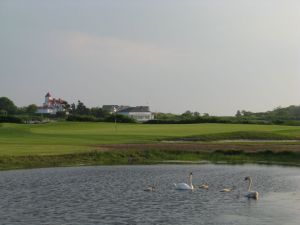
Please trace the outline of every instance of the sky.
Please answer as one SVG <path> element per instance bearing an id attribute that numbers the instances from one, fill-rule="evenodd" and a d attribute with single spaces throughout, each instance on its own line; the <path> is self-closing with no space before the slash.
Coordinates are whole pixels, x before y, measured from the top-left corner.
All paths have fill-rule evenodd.
<path id="1" fill-rule="evenodd" d="M 300 1 L 292 0 L 139 0 L 0 0 L 0 96 L 10 97 L 18 106 L 33 104 L 42 105 L 45 94 L 49 91 L 53 97 L 66 99 L 69 103 L 81 101 L 89 107 L 107 104 L 130 105 L 149 105 L 154 112 L 182 113 L 188 110 L 215 115 L 234 115 L 238 109 L 256 112 L 271 110 L 279 106 L 300 105 Z"/>

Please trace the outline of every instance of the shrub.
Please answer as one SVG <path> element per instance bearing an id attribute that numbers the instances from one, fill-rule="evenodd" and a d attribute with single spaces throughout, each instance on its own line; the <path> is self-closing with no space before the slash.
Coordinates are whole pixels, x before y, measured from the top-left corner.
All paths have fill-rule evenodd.
<path id="1" fill-rule="evenodd" d="M 20 117 L 14 116 L 0 116 L 0 123 L 23 123 L 23 121 Z"/>
<path id="2" fill-rule="evenodd" d="M 84 115 L 70 115 L 67 117 L 67 121 L 71 121 L 84 122 L 96 122 L 100 120 L 97 120 L 94 116 Z"/>

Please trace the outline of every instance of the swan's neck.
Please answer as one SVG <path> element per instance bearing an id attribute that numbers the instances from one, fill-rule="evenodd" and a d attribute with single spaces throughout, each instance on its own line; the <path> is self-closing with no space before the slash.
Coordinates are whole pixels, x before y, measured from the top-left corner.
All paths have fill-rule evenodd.
<path id="1" fill-rule="evenodd" d="M 250 178 L 249 177 L 248 190 L 250 193 L 252 183 L 252 179 Z"/>
<path id="2" fill-rule="evenodd" d="M 189 178 L 189 183 L 190 187 L 193 187 L 192 182 L 192 175 L 190 175 Z"/>

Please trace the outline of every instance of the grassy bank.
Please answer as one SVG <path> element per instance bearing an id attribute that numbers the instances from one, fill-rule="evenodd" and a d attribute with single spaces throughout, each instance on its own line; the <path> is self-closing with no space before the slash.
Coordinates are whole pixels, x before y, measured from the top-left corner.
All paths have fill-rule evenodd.
<path id="1" fill-rule="evenodd" d="M 268 131 L 261 131 L 257 130 L 255 131 L 239 131 L 222 133 L 218 133 L 206 134 L 190 136 L 171 138 L 166 139 L 166 140 L 175 141 L 187 141 L 191 142 L 200 141 L 210 141 L 229 140 L 255 140 L 259 141 L 264 140 L 277 140 L 275 141 L 284 140 L 296 140 L 300 137 L 291 135 L 284 133 Z"/>
<path id="2" fill-rule="evenodd" d="M 219 124 L 176 124 L 172 125 L 118 124 L 116 131 L 113 123 L 102 123 L 58 122 L 60 123 L 38 124 L 0 124 L 0 155 L 18 156 L 25 155 L 54 155 L 63 154 L 82 153 L 93 150 L 93 145 L 106 144 L 137 143 L 155 143 L 162 140 L 177 139 L 181 139 L 195 137 L 199 140 L 210 141 L 214 140 L 243 139 L 275 140 L 286 139 L 300 139 L 300 127 L 288 126 L 266 125 Z"/>
<path id="3" fill-rule="evenodd" d="M 242 151 L 230 151 L 222 150 L 211 152 L 205 152 L 169 151 L 165 151 L 151 150 L 139 151 L 133 150 L 135 151 L 120 151 L 102 152 L 94 151 L 86 153 L 82 153 L 62 155 L 50 155 L 42 156 L 38 155 L 26 156 L 4 156 L 0 157 L 0 170 L 32 168 L 77 166 L 98 165 L 116 165 L 147 164 L 170 163 L 202 163 L 206 162 L 217 163 L 229 163 L 233 164 L 254 163 L 288 165 L 295 165 L 300 166 L 300 153 L 290 152 L 283 152 L 275 153 L 271 151 L 267 151 L 255 153 L 251 153 Z"/>
<path id="4" fill-rule="evenodd" d="M 0 169 L 50 167 L 55 166 L 94 165 L 156 163 L 172 160 L 187 161 L 197 161 L 208 160 L 214 162 L 222 161 L 233 162 L 263 162 L 285 163 L 290 162 L 296 165 L 299 161 L 300 142 L 279 143 L 266 143 L 262 146 L 260 141 L 285 140 L 300 140 L 300 127 L 290 126 L 264 125 L 218 124 L 170 124 L 166 125 L 136 124 L 118 124 L 116 130 L 113 123 L 99 123 L 59 122 L 46 124 L 0 124 Z M 250 143 L 215 143 L 221 140 L 254 140 Z M 176 141 L 189 141 L 199 145 L 186 148 Z M 160 144 L 165 140 L 173 142 L 170 149 Z M 119 145 L 131 145 L 135 143 L 138 147 L 123 148 Z M 115 146 L 112 150 L 109 146 Z"/>

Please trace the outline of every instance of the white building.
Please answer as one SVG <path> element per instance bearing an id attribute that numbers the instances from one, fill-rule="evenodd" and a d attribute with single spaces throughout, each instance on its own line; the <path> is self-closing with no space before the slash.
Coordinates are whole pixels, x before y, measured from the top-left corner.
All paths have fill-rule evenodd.
<path id="1" fill-rule="evenodd" d="M 148 106 L 137 106 L 135 107 L 129 107 L 117 110 L 117 114 L 119 114 L 127 116 L 134 119 L 139 122 L 143 122 L 154 119 L 154 115 L 151 112 Z"/>
<path id="2" fill-rule="evenodd" d="M 65 107 L 67 103 L 65 100 L 59 98 L 59 99 L 52 98 L 51 94 L 48 92 L 45 97 L 45 101 L 41 107 L 38 107 L 38 109 L 36 113 L 43 114 L 50 114 L 54 115 L 58 112 L 63 112 L 65 111 Z"/>

